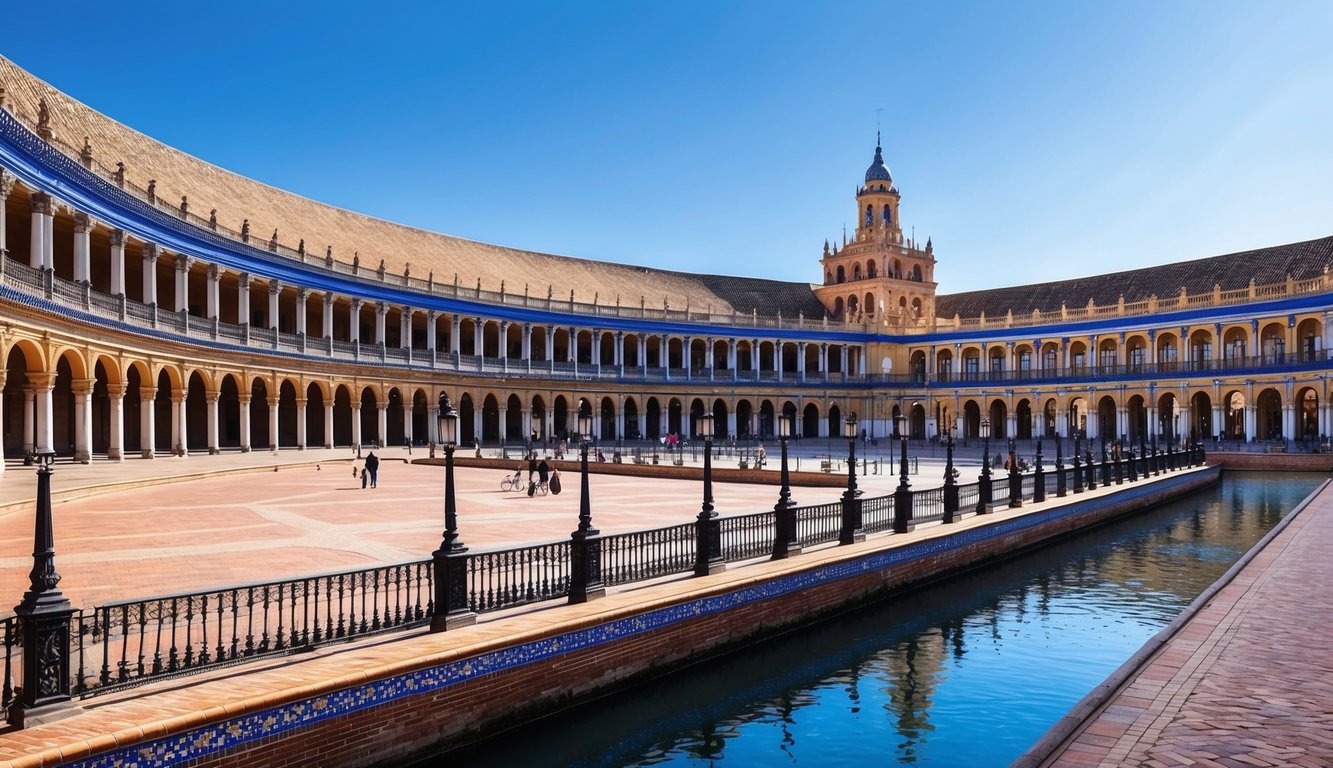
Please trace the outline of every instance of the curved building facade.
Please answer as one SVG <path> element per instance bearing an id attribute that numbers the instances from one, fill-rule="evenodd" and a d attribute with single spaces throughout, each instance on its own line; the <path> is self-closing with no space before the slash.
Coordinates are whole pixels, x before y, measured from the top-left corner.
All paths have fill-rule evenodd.
<path id="1" fill-rule="evenodd" d="M 447 392 L 460 410 L 460 442 L 511 443 L 556 439 L 573 430 L 575 409 L 587 401 L 599 440 L 637 440 L 693 431 L 695 415 L 713 412 L 719 434 L 770 436 L 784 413 L 803 437 L 837 436 L 851 413 L 871 435 L 888 435 L 901 414 L 913 439 L 975 436 L 988 421 L 994 437 L 1182 438 L 1316 441 L 1331 431 L 1328 392 L 1333 237 L 1116 274 L 958 294 L 938 293 L 933 245 L 903 237 L 899 192 L 878 145 L 856 195 L 856 233 L 823 247 L 818 284 L 664 271 L 530 252 L 430 233 L 327 206 L 230 173 L 147 138 L 77 103 L 0 57 L 0 352 L 4 358 L 1 421 L 5 457 L 52 452 L 82 460 L 434 441 L 439 394 Z M 550 274 L 542 284 L 511 277 Z"/>

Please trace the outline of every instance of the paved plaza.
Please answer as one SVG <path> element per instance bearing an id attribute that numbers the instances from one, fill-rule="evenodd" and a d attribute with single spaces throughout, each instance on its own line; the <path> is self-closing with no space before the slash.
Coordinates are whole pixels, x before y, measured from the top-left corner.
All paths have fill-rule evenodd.
<path id="1" fill-rule="evenodd" d="M 52 480 L 57 569 L 63 577 L 60 587 L 76 606 L 90 606 L 111 600 L 278 579 L 381 564 L 425 560 L 439 544 L 443 527 L 443 467 L 406 463 L 424 457 L 424 450 L 383 449 L 378 488 L 363 490 L 352 472 L 362 465 L 346 450 L 260 452 L 55 465 Z M 456 475 L 460 536 L 469 547 L 480 550 L 566 539 L 578 524 L 579 473 L 562 471 L 563 493 L 541 497 L 499 489 L 504 470 L 459 467 Z M 590 493 L 594 524 L 605 534 L 651 529 L 692 520 L 701 507 L 701 481 L 590 474 Z M 0 595 L 16 604 L 26 588 L 32 550 L 32 513 L 36 484 L 35 468 L 11 463 L 0 478 Z M 714 482 L 715 509 L 724 516 L 769 510 L 777 499 L 776 455 L 766 473 L 773 485 Z M 881 474 L 858 477 L 866 494 L 889 494 L 899 481 L 885 466 Z M 841 488 L 797 487 L 792 496 L 803 505 L 838 499 Z M 913 487 L 932 487 L 942 483 L 942 463 L 924 457 Z M 818 460 L 806 455 L 801 466 L 808 469 Z M 718 460 L 714 465 L 736 467 L 735 460 Z"/>

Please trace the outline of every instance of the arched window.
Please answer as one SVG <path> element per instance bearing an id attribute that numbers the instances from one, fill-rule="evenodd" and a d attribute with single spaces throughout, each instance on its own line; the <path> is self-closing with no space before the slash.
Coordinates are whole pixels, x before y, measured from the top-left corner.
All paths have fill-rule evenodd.
<path id="1" fill-rule="evenodd" d="M 861 271 L 861 267 L 859 263 L 855 263 L 853 267 L 853 280 L 860 280 L 862 276 Z"/>
<path id="2" fill-rule="evenodd" d="M 868 205 L 866 210 L 865 219 L 865 223 L 867 227 L 873 226 L 873 206 Z"/>
<path id="3" fill-rule="evenodd" d="M 877 269 L 875 261 L 873 259 L 868 261 L 867 268 L 867 277 L 872 279 L 877 277 Z"/>
<path id="4" fill-rule="evenodd" d="M 892 223 L 892 215 L 890 207 L 887 203 L 883 207 L 883 212 L 882 214 L 884 223 Z"/>
<path id="5" fill-rule="evenodd" d="M 836 278 L 836 283 L 841 283 L 845 282 L 845 274 L 844 267 L 841 265 L 837 267 Z"/>

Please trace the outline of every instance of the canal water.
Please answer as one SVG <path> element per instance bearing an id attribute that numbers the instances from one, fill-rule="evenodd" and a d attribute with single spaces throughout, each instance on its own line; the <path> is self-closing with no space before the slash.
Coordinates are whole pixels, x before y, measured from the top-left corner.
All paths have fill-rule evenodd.
<path id="1" fill-rule="evenodd" d="M 1227 473 L 1215 488 L 1015 559 L 788 634 L 522 727 L 484 743 L 412 764 L 416 768 L 473 765 L 501 768 L 541 766 L 669 766 L 858 768 L 871 765 L 1006 766 L 1040 738 L 1052 724 L 1177 615 L 1316 486 L 1321 477 L 1301 474 Z"/>

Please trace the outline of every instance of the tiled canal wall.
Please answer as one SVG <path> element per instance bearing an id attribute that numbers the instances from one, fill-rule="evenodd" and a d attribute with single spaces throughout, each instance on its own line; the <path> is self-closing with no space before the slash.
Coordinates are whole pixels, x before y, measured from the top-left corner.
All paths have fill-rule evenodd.
<path id="1" fill-rule="evenodd" d="M 978 565 L 1200 489 L 1219 480 L 1219 467 L 1167 475 L 1152 483 L 1126 484 L 1115 493 L 1066 497 L 1066 503 L 1019 510 L 1025 514 L 1000 513 L 991 523 L 923 530 L 913 537 L 887 536 L 855 547 L 818 550 L 783 562 L 782 574 L 747 578 L 743 567 L 694 582 L 696 590 L 645 608 L 609 598 L 603 617 L 519 642 L 363 682 L 332 693 L 294 698 L 270 709 L 232 718 L 223 713 L 184 732 L 96 754 L 63 765 L 95 767 L 191 765 L 242 768 L 276 768 L 383 765 L 434 746 L 454 743 L 572 702 L 582 695 L 605 692 L 671 668 L 899 589 Z"/>

